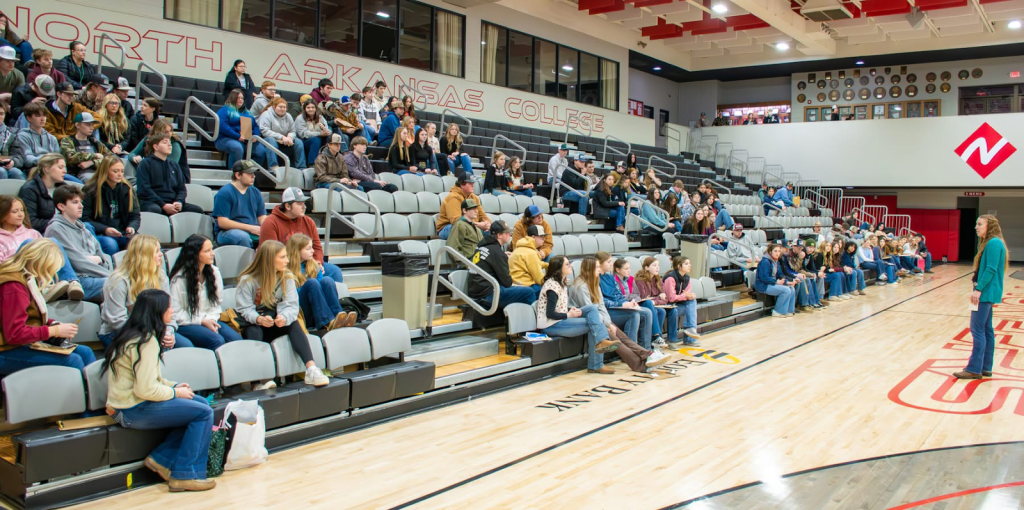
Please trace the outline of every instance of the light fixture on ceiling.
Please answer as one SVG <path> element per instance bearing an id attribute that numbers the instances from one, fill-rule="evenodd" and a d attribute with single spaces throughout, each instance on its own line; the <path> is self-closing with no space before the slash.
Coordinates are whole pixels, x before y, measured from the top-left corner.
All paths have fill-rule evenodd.
<path id="1" fill-rule="evenodd" d="M 574 69 L 572 65 L 568 64 L 562 66 L 562 70 L 569 72 L 573 70 Z"/>
<path id="2" fill-rule="evenodd" d="M 379 11 L 375 14 L 379 17 L 386 18 L 390 18 L 390 14 L 382 11 Z"/>
<path id="3" fill-rule="evenodd" d="M 859 60 L 855 62 L 855 65 L 861 66 L 865 64 L 866 63 L 862 60 Z"/>
<path id="4" fill-rule="evenodd" d="M 784 42 L 780 42 L 775 45 L 775 46 L 777 50 L 781 51 L 785 51 L 789 49 L 790 47 L 788 43 Z"/>
<path id="5" fill-rule="evenodd" d="M 1019 20 L 1011 20 L 1006 26 L 1010 29 L 1020 29 L 1022 26 L 1022 22 Z"/>
<path id="6" fill-rule="evenodd" d="M 659 66 L 656 66 L 652 68 L 654 69 L 652 70 L 656 71 L 660 71 L 663 69 Z"/>
<path id="7" fill-rule="evenodd" d="M 714 12 L 718 14 L 723 14 L 727 12 L 728 11 L 728 7 L 724 4 L 723 3 L 719 3 L 712 6 L 713 13 Z"/>

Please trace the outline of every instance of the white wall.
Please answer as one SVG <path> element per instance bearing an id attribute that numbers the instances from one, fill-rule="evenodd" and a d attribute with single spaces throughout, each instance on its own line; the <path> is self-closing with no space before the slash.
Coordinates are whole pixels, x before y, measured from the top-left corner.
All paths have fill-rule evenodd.
<path id="1" fill-rule="evenodd" d="M 791 80 L 789 76 L 747 80 L 743 80 L 720 82 L 718 96 L 718 104 L 725 105 L 743 103 L 779 102 L 784 103 L 790 101 Z"/>
<path id="2" fill-rule="evenodd" d="M 1010 253 L 1011 261 L 1024 261 L 1024 202 L 1019 199 L 986 196 L 981 198 L 979 202 L 979 214 L 995 214 L 999 220 L 1003 235 Z"/>
<path id="3" fill-rule="evenodd" d="M 689 82 L 679 84 L 679 117 L 674 122 L 688 127 L 690 121 L 695 121 L 699 118 L 701 113 L 705 113 L 709 123 L 715 118 L 715 114 L 719 100 L 719 81 L 715 80 L 705 80 L 707 81 Z"/>
<path id="4" fill-rule="evenodd" d="M 653 127 L 657 146 L 665 148 L 665 138 L 658 133 L 659 110 L 665 110 L 669 112 L 669 121 L 673 123 L 680 122 L 678 107 L 679 83 L 641 71 L 629 69 L 629 80 L 630 99 L 642 101 L 645 106 L 653 107 L 655 123 Z"/>

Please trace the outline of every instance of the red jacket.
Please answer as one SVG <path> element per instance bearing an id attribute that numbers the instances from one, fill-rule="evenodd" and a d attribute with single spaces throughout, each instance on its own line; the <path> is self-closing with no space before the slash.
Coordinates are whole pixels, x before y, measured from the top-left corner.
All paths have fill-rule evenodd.
<path id="1" fill-rule="evenodd" d="M 0 320 L 0 338 L 1 350 L 46 340 L 50 337 L 48 324 L 54 322 L 47 319 L 45 306 L 42 310 L 32 300 L 28 287 L 19 281 L 8 280 L 0 285 L 0 306 L 4 311 Z"/>
<path id="2" fill-rule="evenodd" d="M 260 243 L 270 240 L 275 240 L 285 244 L 294 233 L 303 233 L 312 239 L 314 254 L 314 260 L 324 262 L 324 255 L 316 225 L 309 217 L 303 216 L 290 220 L 282 211 L 280 206 L 273 209 L 271 214 L 267 217 L 261 227 L 260 234 Z"/>

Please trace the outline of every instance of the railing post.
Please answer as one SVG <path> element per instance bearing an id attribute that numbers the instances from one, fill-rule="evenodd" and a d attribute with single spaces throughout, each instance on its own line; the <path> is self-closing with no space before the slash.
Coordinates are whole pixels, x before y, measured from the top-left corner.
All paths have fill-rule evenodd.
<path id="1" fill-rule="evenodd" d="M 167 79 L 165 75 L 144 61 L 141 61 L 137 67 L 136 84 L 136 100 L 142 100 L 141 91 L 144 90 L 156 99 L 161 100 L 165 98 L 167 89 Z M 158 94 L 143 83 L 142 75 L 142 71 L 144 67 L 150 71 L 158 75 L 161 81 L 161 92 Z"/>
<path id="2" fill-rule="evenodd" d="M 106 60 L 110 63 L 110 65 L 120 70 L 124 69 L 126 56 L 126 49 L 120 42 L 114 39 L 108 34 L 104 32 L 99 37 L 99 52 L 97 52 L 97 73 L 102 75 L 103 65 L 103 61 Z M 120 63 L 116 62 L 107 55 L 105 50 L 106 46 L 105 42 L 109 42 L 121 50 Z"/>
<path id="3" fill-rule="evenodd" d="M 440 263 L 435 264 L 433 279 L 431 285 L 430 300 L 428 304 L 428 318 L 425 337 L 432 335 L 432 330 L 438 283 L 442 284 L 452 292 L 453 296 L 459 298 L 476 311 L 486 316 L 493 315 L 497 310 L 499 304 L 500 290 L 500 284 L 495 278 L 479 268 L 472 262 L 450 246 L 445 246 L 442 251 L 448 254 L 454 261 L 462 264 L 468 271 L 481 277 L 491 284 L 493 292 L 490 309 L 485 309 L 472 298 L 459 289 L 447 279 L 440 276 Z"/>
<path id="4" fill-rule="evenodd" d="M 469 119 L 458 113 L 454 111 L 449 108 L 445 108 L 442 113 L 440 124 L 441 124 L 439 133 L 447 133 L 447 127 L 445 123 L 445 119 L 447 114 L 452 114 L 452 115 L 461 119 L 465 122 L 467 126 L 467 131 L 463 134 L 466 136 L 471 136 L 473 125 L 472 120 Z"/>

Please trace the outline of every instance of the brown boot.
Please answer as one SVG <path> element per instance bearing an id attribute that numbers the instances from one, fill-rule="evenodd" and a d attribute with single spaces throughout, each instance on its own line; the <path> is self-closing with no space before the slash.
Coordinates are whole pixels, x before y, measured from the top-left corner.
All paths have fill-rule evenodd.
<path id="1" fill-rule="evenodd" d="M 865 296 L 868 294 L 863 290 L 858 290 L 858 295 Z"/>
<path id="2" fill-rule="evenodd" d="M 67 296 L 69 300 L 76 301 L 80 301 L 84 299 L 84 290 L 80 282 L 76 280 L 69 283 L 67 290 Z"/>
<path id="3" fill-rule="evenodd" d="M 617 340 L 604 340 L 599 343 L 595 346 L 595 350 L 597 354 L 601 354 L 613 351 L 617 349 L 621 343 Z"/>
<path id="4" fill-rule="evenodd" d="M 599 369 L 588 369 L 588 373 L 594 373 L 608 375 L 615 373 L 614 369 L 607 366 L 603 366 Z"/>
<path id="5" fill-rule="evenodd" d="M 358 314 L 355 312 L 347 312 L 344 322 L 344 327 L 353 327 L 356 323 L 358 319 Z"/>
<path id="6" fill-rule="evenodd" d="M 347 317 L 346 312 L 339 312 L 336 316 L 326 327 L 327 331 L 332 331 L 341 327 L 345 327 L 346 317 Z"/>
<path id="7" fill-rule="evenodd" d="M 215 480 L 203 479 L 182 480 L 171 478 L 168 483 L 170 492 L 197 491 L 205 491 L 213 489 L 216 485 Z"/>
<path id="8" fill-rule="evenodd" d="M 993 372 L 989 371 L 983 371 L 982 374 L 983 377 L 991 377 L 993 376 Z"/>
<path id="9" fill-rule="evenodd" d="M 153 471 L 157 473 L 165 482 L 169 482 L 171 478 L 170 474 L 170 470 L 165 467 L 154 460 L 151 456 L 147 456 L 144 461 L 144 466 Z"/>
<path id="10" fill-rule="evenodd" d="M 983 374 L 972 373 L 965 370 L 963 371 L 956 372 L 951 375 L 959 379 L 981 379 Z"/>

